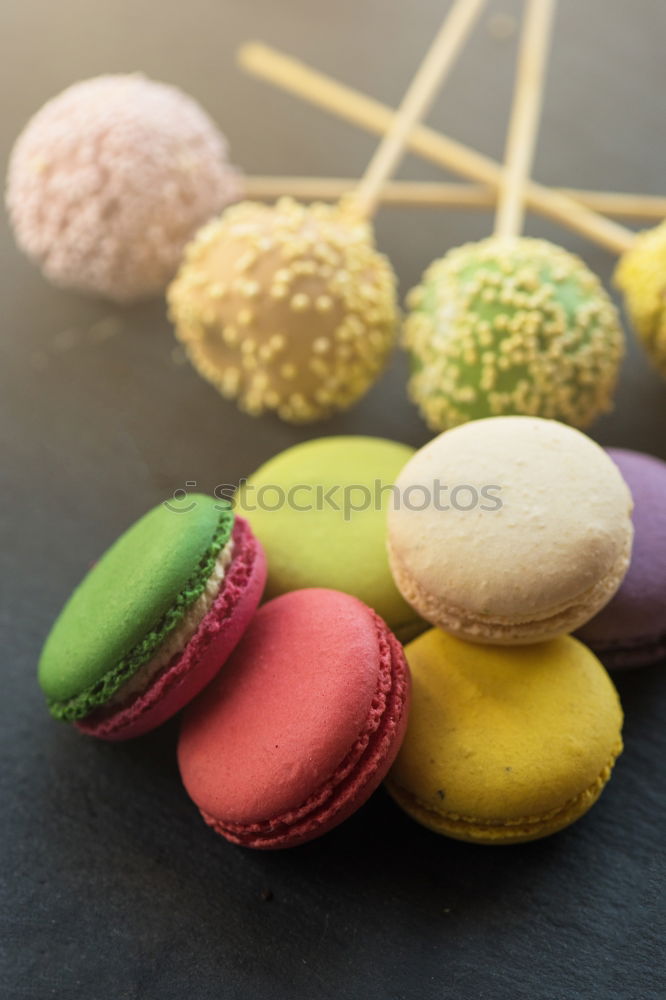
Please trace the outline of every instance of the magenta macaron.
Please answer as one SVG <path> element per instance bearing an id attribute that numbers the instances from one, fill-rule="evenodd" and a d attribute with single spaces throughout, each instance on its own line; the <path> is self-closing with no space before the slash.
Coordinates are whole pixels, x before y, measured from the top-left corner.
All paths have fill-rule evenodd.
<path id="1" fill-rule="evenodd" d="M 159 504 L 128 529 L 93 566 L 63 608 L 46 641 L 39 662 L 39 680 L 52 716 L 71 723 L 87 734 L 109 740 L 121 740 L 142 735 L 170 718 L 201 691 L 220 670 L 246 629 L 260 601 L 267 573 L 263 550 L 245 521 L 212 497 L 192 493 L 185 503 Z"/>
<path id="2" fill-rule="evenodd" d="M 608 449 L 608 453 L 618 466 L 633 496 L 634 543 L 629 570 L 614 597 L 599 613 L 577 632 L 577 636 L 591 648 L 609 669 L 644 666 L 666 659 L 666 463 L 650 455 L 624 449 Z"/>
<path id="3" fill-rule="evenodd" d="M 260 608 L 224 670 L 184 713 L 177 756 L 185 788 L 208 824 L 233 843 L 248 847 L 269 849 L 295 846 L 325 833 L 356 811 L 383 780 L 398 751 L 406 728 L 410 688 L 409 674 L 402 647 L 381 619 L 358 599 L 333 590 L 307 589 L 281 595 Z"/>

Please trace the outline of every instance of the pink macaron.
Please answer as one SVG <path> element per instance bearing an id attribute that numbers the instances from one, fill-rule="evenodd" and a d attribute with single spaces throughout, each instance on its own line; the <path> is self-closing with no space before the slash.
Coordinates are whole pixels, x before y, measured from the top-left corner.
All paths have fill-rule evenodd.
<path id="1" fill-rule="evenodd" d="M 358 599 L 333 590 L 308 589 L 282 595 L 260 608 L 229 661 L 213 683 L 189 706 L 184 716 L 178 748 L 179 767 L 185 787 L 210 827 L 234 843 L 248 847 L 272 849 L 299 845 L 330 830 L 359 809 L 384 778 L 400 747 L 406 727 L 411 683 L 402 647 L 382 620 Z"/>

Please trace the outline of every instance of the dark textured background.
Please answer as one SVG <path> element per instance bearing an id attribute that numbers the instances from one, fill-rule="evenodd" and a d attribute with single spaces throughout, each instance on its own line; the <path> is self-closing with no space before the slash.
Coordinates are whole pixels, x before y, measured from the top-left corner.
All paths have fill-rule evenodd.
<path id="1" fill-rule="evenodd" d="M 84 569 L 132 519 L 190 479 L 204 489 L 235 480 L 287 445 L 317 434 L 363 432 L 421 444 L 429 435 L 404 397 L 405 362 L 399 355 L 385 378 L 354 411 L 324 425 L 299 430 L 242 416 L 181 362 L 160 303 L 122 310 L 52 290 L 15 250 L 3 219 L 0 237 L 2 504 L 2 900 L 3 948 L 0 994 L 8 998 L 279 998 L 296 997 L 515 1000 L 664 997 L 664 875 L 666 682 L 659 667 L 617 679 L 626 709 L 626 751 L 600 804 L 576 826 L 549 840 L 511 849 L 474 848 L 436 837 L 404 818 L 382 792 L 341 829 L 306 847 L 275 855 L 236 850 L 206 829 L 180 787 L 174 760 L 175 724 L 130 746 L 97 745 L 49 719 L 35 681 L 35 660 L 48 625 Z M 234 47 L 251 36 L 268 40 L 388 102 L 396 103 L 440 19 L 443 4 L 430 0 L 191 0 L 184 5 L 167 0 L 5 0 L 0 6 L 0 154 L 3 164 L 20 126 L 42 102 L 78 77 L 138 69 L 180 85 L 202 101 L 230 137 L 233 158 L 249 172 L 357 175 L 371 152 L 374 140 L 240 74 L 234 67 Z M 666 4 L 652 0 L 561 0 L 535 175 L 544 182 L 665 194 L 666 148 L 664 121 Z M 487 153 L 501 155 L 517 35 L 501 39 L 502 15 L 519 13 L 518 0 L 493 0 L 430 121 Z M 406 291 L 435 255 L 489 231 L 489 214 L 386 209 L 378 218 L 378 242 L 390 255 Z M 623 372 L 616 411 L 593 428 L 599 441 L 666 454 L 666 387 L 632 344 Z M 578 251 L 607 282 L 613 265 L 609 255 L 536 218 L 528 229 Z M 437 172 L 409 157 L 400 176 L 436 179 Z"/>

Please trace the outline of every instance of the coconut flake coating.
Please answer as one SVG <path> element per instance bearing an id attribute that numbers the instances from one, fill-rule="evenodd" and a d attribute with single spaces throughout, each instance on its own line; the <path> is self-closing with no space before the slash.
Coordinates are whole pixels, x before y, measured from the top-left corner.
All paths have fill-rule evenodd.
<path id="1" fill-rule="evenodd" d="M 404 342 L 411 355 L 412 373 L 407 390 L 431 429 L 443 430 L 474 420 L 494 416 L 517 414 L 556 419 L 580 428 L 588 426 L 596 417 L 610 409 L 624 349 L 624 337 L 615 308 L 597 277 L 574 255 L 546 241 L 528 238 L 505 241 L 493 237 L 453 249 L 426 271 L 421 284 L 408 295 L 410 313 L 405 323 Z"/>
<path id="2" fill-rule="evenodd" d="M 254 416 L 270 410 L 290 423 L 307 423 L 349 408 L 369 389 L 383 369 L 395 343 L 397 320 L 395 277 L 387 259 L 373 248 L 371 227 L 339 205 L 303 205 L 285 197 L 272 207 L 247 201 L 233 207 L 204 227 L 186 249 L 184 262 L 168 293 L 171 319 L 194 367 L 226 397 L 236 399 L 240 408 Z"/>
<path id="3" fill-rule="evenodd" d="M 30 120 L 15 143 L 9 162 L 6 201 L 18 246 L 39 264 L 46 277 L 56 284 L 123 303 L 160 294 L 177 269 L 184 245 L 204 222 L 240 195 L 240 175 L 227 161 L 227 143 L 211 119 L 194 100 L 175 87 L 148 79 L 140 74 L 102 76 L 76 83 L 45 104 Z"/>

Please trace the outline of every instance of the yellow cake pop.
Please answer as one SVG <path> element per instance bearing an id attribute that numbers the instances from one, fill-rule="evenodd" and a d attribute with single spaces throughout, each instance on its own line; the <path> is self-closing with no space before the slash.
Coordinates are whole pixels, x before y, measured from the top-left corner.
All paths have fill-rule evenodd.
<path id="1" fill-rule="evenodd" d="M 638 234 L 620 259 L 613 279 L 623 293 L 628 314 L 634 327 L 655 367 L 666 377 L 666 221 L 658 226 Z"/>
<path id="2" fill-rule="evenodd" d="M 397 318 L 395 279 L 388 259 L 373 248 L 371 226 L 340 207 L 321 204 L 306 206 L 285 197 L 272 207 L 250 202 L 238 204 L 202 229 L 187 249 L 184 263 L 167 296 L 176 331 L 196 369 L 227 397 L 237 399 L 241 408 L 255 416 L 272 409 L 283 419 L 294 423 L 315 420 L 352 405 L 364 394 L 382 370 L 394 344 Z"/>

